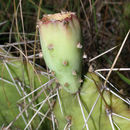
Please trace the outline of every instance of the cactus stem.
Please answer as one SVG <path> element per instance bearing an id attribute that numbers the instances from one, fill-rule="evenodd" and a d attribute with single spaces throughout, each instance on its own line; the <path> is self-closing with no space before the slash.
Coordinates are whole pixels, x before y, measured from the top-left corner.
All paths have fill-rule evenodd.
<path id="1" fill-rule="evenodd" d="M 82 48 L 82 44 L 81 46 L 80 42 L 76 45 L 78 46 L 76 47 L 81 49 Z"/>
<path id="2" fill-rule="evenodd" d="M 46 64 L 47 65 L 49 69 L 55 71 L 56 77 L 59 81 L 59 82 L 63 87 L 64 89 L 70 93 L 76 93 L 78 90 L 80 86 L 80 82 L 78 81 L 81 76 L 82 62 L 82 49 L 78 49 L 77 46 L 77 44 L 79 44 L 78 48 L 82 48 L 81 39 L 81 33 L 80 26 L 79 22 L 75 13 L 71 12 L 63 12 L 61 13 L 52 14 L 48 15 L 44 15 L 40 22 L 38 22 L 39 28 L 40 38 L 43 54 Z M 78 71 L 77 76 L 73 76 L 72 73 L 73 69 L 74 70 Z M 65 87 L 64 85 L 66 82 L 69 83 L 69 88 Z"/>
<path id="3" fill-rule="evenodd" d="M 53 50 L 54 49 L 54 45 L 53 44 L 49 44 L 48 47 L 49 50 Z"/>

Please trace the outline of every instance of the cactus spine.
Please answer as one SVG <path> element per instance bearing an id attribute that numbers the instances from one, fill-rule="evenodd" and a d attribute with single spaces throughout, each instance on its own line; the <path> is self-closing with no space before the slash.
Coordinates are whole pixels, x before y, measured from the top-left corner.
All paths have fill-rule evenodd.
<path id="1" fill-rule="evenodd" d="M 63 13 L 59 13 L 52 15 L 44 15 L 41 21 L 38 22 L 42 50 L 45 61 L 50 70 L 53 71 L 56 77 L 59 82 L 63 87 L 65 90 L 71 93 L 75 93 L 77 92 L 80 85 L 81 74 L 82 52 L 81 35 L 80 26 L 77 18 L 75 14 L 76 13 L 68 12 L 61 12 Z"/>

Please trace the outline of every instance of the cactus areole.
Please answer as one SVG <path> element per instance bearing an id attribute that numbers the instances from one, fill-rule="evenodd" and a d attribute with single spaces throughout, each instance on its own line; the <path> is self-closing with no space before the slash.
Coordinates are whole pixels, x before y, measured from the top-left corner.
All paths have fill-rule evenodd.
<path id="1" fill-rule="evenodd" d="M 60 13 L 45 15 L 43 17 L 39 22 L 38 20 L 38 25 L 37 25 L 39 28 L 41 45 L 44 59 L 46 63 L 46 64 L 49 68 L 55 75 L 58 81 L 65 90 L 71 93 L 76 93 L 78 90 L 80 86 L 81 82 L 81 73 L 82 53 L 81 34 L 80 26 L 79 22 L 75 13 L 71 12 L 62 12 Z"/>

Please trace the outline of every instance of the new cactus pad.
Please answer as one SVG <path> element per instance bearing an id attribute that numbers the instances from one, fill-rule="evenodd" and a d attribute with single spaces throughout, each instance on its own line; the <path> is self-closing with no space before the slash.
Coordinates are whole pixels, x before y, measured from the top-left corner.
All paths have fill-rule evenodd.
<path id="1" fill-rule="evenodd" d="M 44 15 L 42 19 L 38 22 L 38 26 L 39 28 L 41 45 L 44 59 L 45 59 L 46 64 L 52 72 L 56 77 L 59 82 L 63 87 L 65 90 L 71 93 L 76 93 L 81 83 L 81 70 L 82 56 L 82 52 L 81 35 L 80 26 L 77 18 L 75 14 L 76 13 L 68 12 L 61 12 L 63 13 L 59 13 L 51 15 Z"/>

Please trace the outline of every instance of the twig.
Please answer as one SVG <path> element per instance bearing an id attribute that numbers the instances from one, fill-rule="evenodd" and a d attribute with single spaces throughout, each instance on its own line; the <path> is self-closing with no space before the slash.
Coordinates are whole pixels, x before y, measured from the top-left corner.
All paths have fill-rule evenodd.
<path id="1" fill-rule="evenodd" d="M 130 30 L 129 30 L 120 48 L 117 54 L 113 63 L 111 67 L 111 69 L 108 74 L 107 73 L 106 79 L 104 83 L 104 86 L 106 86 L 106 84 L 109 78 L 113 68 L 114 68 L 115 65 L 122 50 L 126 42 L 128 36 L 130 32 Z"/>

